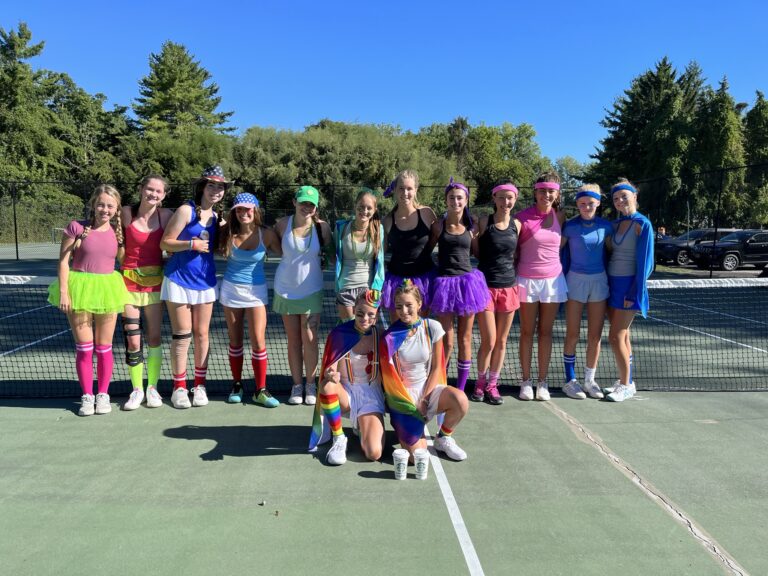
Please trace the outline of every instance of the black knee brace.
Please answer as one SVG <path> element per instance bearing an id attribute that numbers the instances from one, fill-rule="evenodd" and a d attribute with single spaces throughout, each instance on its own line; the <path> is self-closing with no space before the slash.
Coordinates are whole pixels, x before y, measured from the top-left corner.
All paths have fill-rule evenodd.
<path id="1" fill-rule="evenodd" d="M 131 367 L 136 366 L 142 363 L 144 359 L 143 350 L 143 340 L 141 339 L 142 329 L 141 317 L 137 318 L 123 317 L 122 318 L 123 335 L 124 339 L 126 364 Z M 129 351 L 129 346 L 128 337 L 140 335 L 139 342 L 139 350 L 135 351 Z M 129 326 L 135 326 L 135 328 L 129 328 Z"/>

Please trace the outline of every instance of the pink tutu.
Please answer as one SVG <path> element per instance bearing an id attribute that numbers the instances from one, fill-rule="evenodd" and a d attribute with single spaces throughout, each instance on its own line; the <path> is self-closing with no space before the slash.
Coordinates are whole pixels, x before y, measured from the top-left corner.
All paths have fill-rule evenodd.
<path id="1" fill-rule="evenodd" d="M 464 316 L 478 313 L 486 309 L 490 297 L 485 278 L 482 272 L 477 269 L 459 276 L 437 276 L 431 284 L 432 293 L 430 311 L 435 314 L 454 314 L 458 316 Z"/>
<path id="2" fill-rule="evenodd" d="M 387 272 L 385 278 L 381 291 L 381 307 L 390 310 L 395 310 L 395 305 L 394 299 L 397 288 L 402 284 L 404 277 L 398 276 Z M 410 279 L 419 289 L 421 293 L 423 302 L 422 305 L 422 311 L 426 311 L 430 309 L 430 305 L 431 285 L 436 277 L 436 271 L 433 269 L 428 272 L 420 276 L 410 277 Z"/>

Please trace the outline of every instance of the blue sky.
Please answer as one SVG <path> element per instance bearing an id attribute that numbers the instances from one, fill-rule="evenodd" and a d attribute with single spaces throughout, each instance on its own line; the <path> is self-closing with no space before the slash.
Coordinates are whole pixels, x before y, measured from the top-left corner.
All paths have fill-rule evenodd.
<path id="1" fill-rule="evenodd" d="M 220 86 L 221 111 L 235 111 L 232 124 L 243 130 L 253 125 L 298 130 L 323 118 L 349 122 L 394 124 L 411 130 L 464 115 L 473 124 L 528 123 L 534 126 L 543 153 L 553 159 L 568 155 L 585 162 L 606 132 L 598 123 L 617 96 L 639 75 L 667 55 L 680 72 L 690 60 L 696 60 L 713 86 L 726 75 L 734 98 L 752 105 L 757 88 L 768 93 L 768 6 L 756 0 L 681 2 L 653 0 L 629 3 L 586 0 L 579 2 L 392 1 L 388 2 L 243 2 L 149 1 L 52 3 L 33 0 L 3 0 L 0 26 L 8 31 L 24 20 L 31 28 L 35 41 L 45 40 L 45 52 L 31 62 L 36 67 L 66 72 L 86 91 L 104 93 L 111 103 L 130 105 L 138 95 L 138 81 L 148 73 L 149 53 L 158 53 L 165 40 L 183 43 Z"/>

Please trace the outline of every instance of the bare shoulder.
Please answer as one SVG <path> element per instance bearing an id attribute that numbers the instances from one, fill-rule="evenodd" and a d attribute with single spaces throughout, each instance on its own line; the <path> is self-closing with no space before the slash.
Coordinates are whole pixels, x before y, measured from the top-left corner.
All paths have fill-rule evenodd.
<path id="1" fill-rule="evenodd" d="M 433 209 L 427 206 L 424 206 L 419 209 L 420 215 L 425 222 L 430 225 L 437 221 L 437 217 Z"/>

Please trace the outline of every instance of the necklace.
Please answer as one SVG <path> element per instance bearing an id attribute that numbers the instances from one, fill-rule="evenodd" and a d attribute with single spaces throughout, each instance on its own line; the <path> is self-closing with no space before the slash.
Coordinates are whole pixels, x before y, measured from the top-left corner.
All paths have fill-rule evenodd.
<path id="1" fill-rule="evenodd" d="M 308 236 L 297 236 L 296 229 L 293 225 L 293 219 L 291 222 L 291 232 L 298 254 L 302 255 L 308 252 L 311 246 L 312 232 L 313 223 L 311 221 L 308 228 L 309 232 Z M 302 249 L 299 248 L 298 238 L 308 239 L 306 246 Z"/>
<path id="2" fill-rule="evenodd" d="M 351 243 L 352 251 L 354 256 L 357 261 L 364 261 L 368 259 L 368 257 L 370 246 L 370 237 L 366 234 L 365 246 L 362 251 L 363 252 L 358 253 L 357 248 L 358 243 L 354 236 L 355 226 L 354 228 L 354 221 L 351 226 L 352 229 L 349 235 Z"/>
<path id="3" fill-rule="evenodd" d="M 629 232 L 633 227 L 631 222 L 634 218 L 631 216 L 626 217 L 619 217 L 619 223 L 617 226 L 616 232 L 614 235 L 614 239 L 613 241 L 614 245 L 621 245 Z M 619 229 L 621 222 L 630 219 L 630 224 L 621 237 L 621 239 L 618 238 Z"/>

